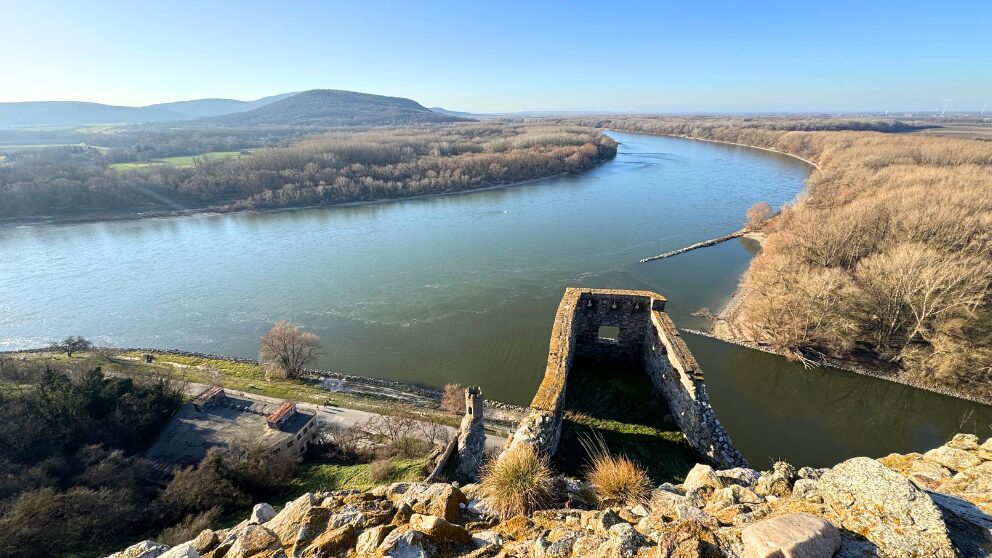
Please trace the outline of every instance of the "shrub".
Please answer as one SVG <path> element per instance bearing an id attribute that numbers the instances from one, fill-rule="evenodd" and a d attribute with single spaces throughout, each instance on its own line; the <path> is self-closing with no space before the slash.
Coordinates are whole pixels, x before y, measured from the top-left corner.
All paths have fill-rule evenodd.
<path id="1" fill-rule="evenodd" d="M 381 483 L 389 477 L 392 471 L 392 459 L 383 459 L 381 460 L 376 460 L 369 465 L 369 475 L 371 480 L 375 483 Z"/>
<path id="2" fill-rule="evenodd" d="M 755 228 L 759 227 L 767 221 L 772 216 L 773 211 L 769 203 L 761 201 L 756 203 L 749 208 L 746 213 L 746 225 L 751 228 Z"/>
<path id="3" fill-rule="evenodd" d="M 488 461 L 483 467 L 480 477 L 481 495 L 486 504 L 493 513 L 504 519 L 517 515 L 528 514 L 548 504 L 550 497 L 553 475 L 545 459 L 527 444 L 517 444 L 505 452 L 502 456 Z"/>
<path id="4" fill-rule="evenodd" d="M 459 384 L 449 383 L 444 386 L 441 405 L 442 410 L 455 414 L 464 414 L 465 410 L 465 399 L 464 388 Z"/>
<path id="5" fill-rule="evenodd" d="M 610 453 L 602 439 L 598 438 L 594 440 L 583 440 L 582 445 L 586 449 L 590 462 L 585 473 L 586 480 L 593 488 L 598 499 L 605 504 L 620 503 L 627 505 L 633 505 L 647 501 L 652 488 L 652 484 L 645 470 L 626 456 L 615 456 Z"/>
<path id="6" fill-rule="evenodd" d="M 165 529 L 153 540 L 172 546 L 174 546 L 193 539 L 201 532 L 209 527 L 217 520 L 221 513 L 221 507 L 214 507 L 202 513 L 193 515 L 189 515 L 181 522 L 171 527 Z"/>
<path id="7" fill-rule="evenodd" d="M 386 450 L 392 455 L 408 458 L 424 457 L 433 447 L 427 441 L 415 436 L 403 436 L 387 446 Z"/>

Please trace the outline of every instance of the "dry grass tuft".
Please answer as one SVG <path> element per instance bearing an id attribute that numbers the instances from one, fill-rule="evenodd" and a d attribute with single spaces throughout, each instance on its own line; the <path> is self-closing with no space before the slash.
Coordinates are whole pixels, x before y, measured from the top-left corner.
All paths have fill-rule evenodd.
<path id="1" fill-rule="evenodd" d="M 491 460 L 483 467 L 480 477 L 481 494 L 488 508 L 496 515 L 504 519 L 519 515 L 526 515 L 547 505 L 550 501 L 553 475 L 547 461 L 530 446 L 525 444 L 518 444 L 499 457 Z"/>
<path id="2" fill-rule="evenodd" d="M 610 453 L 601 437 L 582 439 L 582 444 L 588 454 L 590 463 L 585 474 L 586 480 L 592 487 L 600 501 L 607 504 L 618 503 L 626 505 L 634 505 L 648 501 L 653 486 L 645 469 L 624 455 L 616 456 Z"/>

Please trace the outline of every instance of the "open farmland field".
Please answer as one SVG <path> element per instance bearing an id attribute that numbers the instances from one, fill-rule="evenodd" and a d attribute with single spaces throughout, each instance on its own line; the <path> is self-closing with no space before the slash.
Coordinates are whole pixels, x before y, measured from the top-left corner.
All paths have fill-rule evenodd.
<path id="1" fill-rule="evenodd" d="M 111 168 L 118 170 L 128 170 L 156 165 L 169 165 L 177 167 L 192 167 L 197 159 L 210 160 L 235 158 L 239 157 L 244 153 L 241 151 L 221 151 L 217 152 L 211 152 L 193 156 L 181 156 L 161 158 L 145 162 L 123 163 L 111 164 Z"/>

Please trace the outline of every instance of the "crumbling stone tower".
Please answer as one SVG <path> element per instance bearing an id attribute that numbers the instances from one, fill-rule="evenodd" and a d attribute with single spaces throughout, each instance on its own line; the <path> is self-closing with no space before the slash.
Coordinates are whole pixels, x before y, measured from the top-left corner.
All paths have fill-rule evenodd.
<path id="1" fill-rule="evenodd" d="M 480 386 L 472 386 L 465 390 L 465 413 L 460 426 L 457 445 L 458 457 L 456 475 L 459 481 L 466 482 L 472 482 L 476 480 L 485 455 L 485 446 L 486 436 L 483 423 L 484 413 L 484 400 Z"/>

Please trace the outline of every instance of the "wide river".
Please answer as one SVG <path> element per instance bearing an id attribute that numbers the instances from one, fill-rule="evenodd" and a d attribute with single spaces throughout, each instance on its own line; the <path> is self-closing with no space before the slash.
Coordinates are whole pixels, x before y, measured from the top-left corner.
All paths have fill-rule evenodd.
<path id="1" fill-rule="evenodd" d="M 707 323 L 690 313 L 705 306 L 716 311 L 727 300 L 757 247 L 738 240 L 645 265 L 638 259 L 736 230 L 750 204 L 762 199 L 778 206 L 796 197 L 811 169 L 798 160 L 759 150 L 671 138 L 611 132 L 621 145 L 616 159 L 589 171 L 509 188 L 357 206 L 79 224 L 0 227 L 0 350 L 33 347 L 69 335 L 83 335 L 103 345 L 173 348 L 242 356 L 256 356 L 258 338 L 278 319 L 289 319 L 320 335 L 327 353 L 318 365 L 327 369 L 439 386 L 447 382 L 481 385 L 487 397 L 526 405 L 541 379 L 554 312 L 566 285 L 651 290 L 667 295 L 670 313 L 679 326 L 705 328 Z M 990 435 L 992 409 L 888 382 L 832 370 L 807 370 L 774 356 L 687 334 L 687 341 L 704 370 L 714 408 L 736 444 L 757 468 L 781 457 L 800 465 L 828 465 L 846 457 L 929 449 L 959 430 Z"/>

